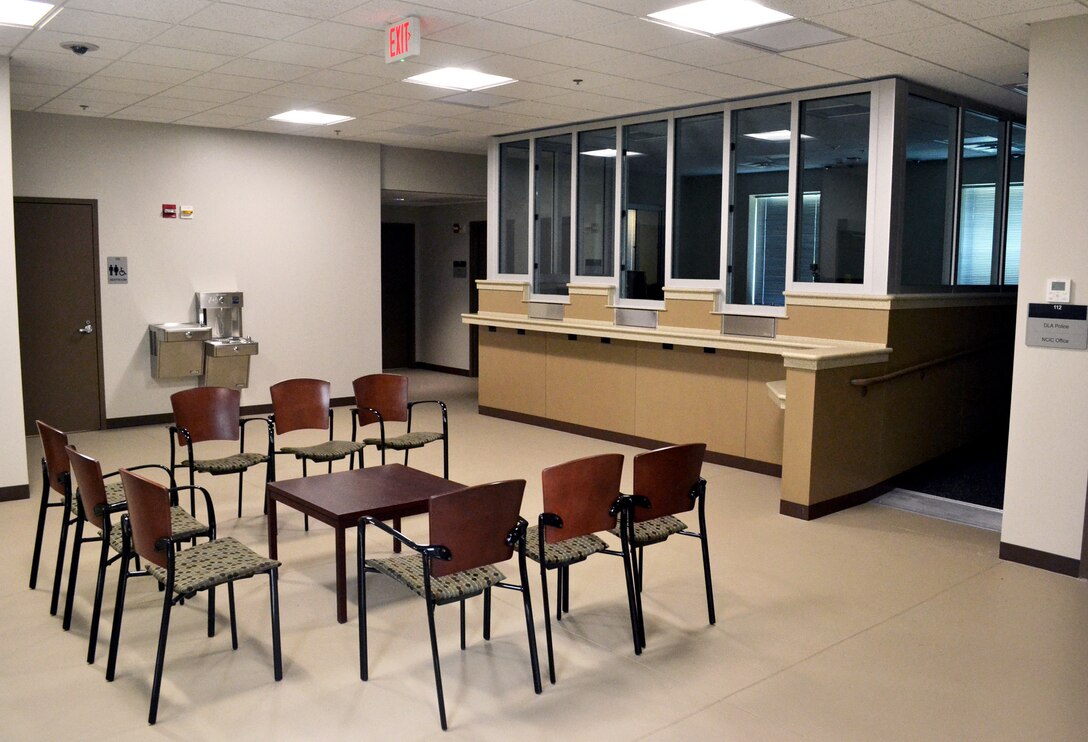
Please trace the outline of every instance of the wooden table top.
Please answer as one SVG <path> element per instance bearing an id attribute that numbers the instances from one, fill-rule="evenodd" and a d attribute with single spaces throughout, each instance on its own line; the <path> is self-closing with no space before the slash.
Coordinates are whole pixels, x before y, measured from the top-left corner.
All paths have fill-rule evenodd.
<path id="1" fill-rule="evenodd" d="M 381 519 L 418 514 L 427 512 L 430 497 L 462 489 L 465 485 L 398 464 L 378 466 L 268 483 L 267 489 L 276 499 L 290 506 L 303 504 L 344 526 L 353 525 L 364 514 Z"/>

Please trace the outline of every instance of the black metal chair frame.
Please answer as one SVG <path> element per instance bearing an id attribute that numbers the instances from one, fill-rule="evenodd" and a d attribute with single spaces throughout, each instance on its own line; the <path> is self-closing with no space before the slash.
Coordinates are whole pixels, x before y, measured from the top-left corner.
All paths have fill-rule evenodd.
<path id="1" fill-rule="evenodd" d="M 194 449 L 189 430 L 172 424 L 168 429 L 170 437 L 170 472 L 172 482 L 177 468 L 182 465 L 176 462 L 177 436 L 182 436 L 185 440 L 187 455 L 190 487 L 195 487 Z M 245 428 L 248 423 L 260 421 L 266 423 L 270 450 L 273 445 L 274 436 L 271 419 L 267 417 L 239 418 L 239 453 L 245 453 Z M 252 465 L 237 472 L 208 472 L 211 476 L 238 475 L 238 517 L 242 516 L 243 475 Z M 266 482 L 273 481 L 272 476 L 274 466 L 270 460 L 266 463 Z M 191 494 L 190 510 L 195 513 L 195 495 Z M 267 513 L 267 499 L 265 499 L 263 512 Z"/>
<path id="2" fill-rule="evenodd" d="M 449 480 L 448 427 L 448 412 L 447 405 L 442 400 L 418 400 L 407 402 L 407 409 L 406 434 L 411 432 L 413 410 L 415 406 L 425 404 L 436 404 L 440 406 L 442 419 L 443 468 L 443 477 Z M 381 461 L 384 466 L 386 462 L 386 447 L 384 443 L 386 439 L 384 418 L 379 411 L 373 408 L 363 408 L 355 407 L 351 409 L 352 421 L 352 441 L 356 441 L 359 428 L 360 411 L 366 411 L 376 416 L 379 427 L 379 436 L 383 443 L 376 446 L 381 453 Z M 408 458 L 411 448 L 405 448 L 404 453 L 404 465 L 408 465 Z M 360 462 L 360 468 L 364 468 L 363 457 L 363 451 L 361 448 L 359 452 Z M 422 448 L 422 444 L 413 448 Z"/>
<path id="3" fill-rule="evenodd" d="M 54 500 L 51 496 L 52 489 L 45 456 L 41 460 L 43 489 L 41 497 L 29 582 L 29 589 L 36 589 L 37 579 L 47 513 L 50 508 L 62 508 L 61 531 L 51 604 L 50 615 L 56 615 L 59 596 L 60 582 L 62 575 L 62 566 L 66 549 L 67 529 L 74 520 L 71 515 L 71 499 L 72 495 L 69 478 L 63 474 L 59 477 L 66 485 L 60 501 Z"/>
<path id="4" fill-rule="evenodd" d="M 195 596 L 195 593 L 174 595 L 176 541 L 164 538 L 156 542 L 155 549 L 166 554 L 167 574 L 157 650 L 148 723 L 154 725 L 156 721 L 170 617 L 173 606 Z M 124 514 L 121 520 L 123 543 L 121 571 L 118 586 L 106 675 L 107 682 L 114 680 L 125 596 L 128 577 L 150 575 L 146 570 L 130 573 L 127 562 L 136 555 L 132 543 L 132 532 L 128 514 Z M 273 650 L 274 679 L 280 681 L 283 675 L 281 650 L 278 590 L 278 567 L 272 567 L 267 572 L 269 576 Z M 234 581 L 227 581 L 232 650 L 238 649 L 234 588 Z M 208 637 L 215 637 L 215 584 L 205 589 L 208 594 Z M 194 486 L 204 495 L 212 534 L 211 541 L 215 540 L 215 516 L 210 494 L 204 487 Z"/>
<path id="5" fill-rule="evenodd" d="M 431 593 L 431 560 L 436 559 L 451 560 L 451 552 L 445 545 L 419 545 L 393 528 L 371 516 L 363 516 L 358 522 L 358 571 L 357 582 L 359 613 L 359 628 L 360 676 L 363 681 L 368 680 L 367 610 L 366 587 L 366 573 L 378 571 L 365 565 L 365 527 L 370 525 L 378 528 L 421 555 L 423 564 L 424 584 L 432 658 L 436 687 L 441 728 L 446 731 L 447 727 L 440 663 L 436 635 L 434 612 L 437 603 Z M 535 694 L 540 694 L 542 689 L 525 555 L 525 536 L 527 522 L 521 517 L 505 538 L 507 545 L 513 547 L 517 555 L 521 585 L 501 582 L 494 586 L 522 592 Z M 483 590 L 484 601 L 483 640 L 490 640 L 491 587 Z M 465 599 L 460 599 L 460 649 L 466 649 Z"/>
<path id="6" fill-rule="evenodd" d="M 637 616 L 638 632 L 637 642 L 643 649 L 646 645 L 644 616 L 641 597 L 642 593 L 644 569 L 644 546 L 640 546 L 635 543 L 634 528 L 634 508 L 651 506 L 648 498 L 638 495 L 624 495 L 625 505 L 621 510 L 621 531 L 632 553 L 631 558 L 635 590 L 635 607 Z M 714 625 L 716 621 L 708 543 L 706 532 L 705 506 L 706 480 L 701 477 L 690 489 L 689 496 L 697 510 L 699 522 L 699 532 L 685 530 L 672 534 L 697 538 L 700 542 L 707 603 L 709 624 Z"/>

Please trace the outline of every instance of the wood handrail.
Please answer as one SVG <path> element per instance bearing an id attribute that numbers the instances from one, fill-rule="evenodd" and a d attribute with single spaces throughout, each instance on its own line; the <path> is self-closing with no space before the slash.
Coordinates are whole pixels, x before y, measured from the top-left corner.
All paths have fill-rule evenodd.
<path id="1" fill-rule="evenodd" d="M 920 363 L 881 375 L 872 377 L 851 379 L 848 384 L 862 389 L 863 395 L 868 392 L 868 387 L 889 381 L 917 372 L 923 372 L 930 368 L 941 365 L 972 355 L 989 350 L 999 344 L 995 342 L 980 347 L 959 352 Z"/>

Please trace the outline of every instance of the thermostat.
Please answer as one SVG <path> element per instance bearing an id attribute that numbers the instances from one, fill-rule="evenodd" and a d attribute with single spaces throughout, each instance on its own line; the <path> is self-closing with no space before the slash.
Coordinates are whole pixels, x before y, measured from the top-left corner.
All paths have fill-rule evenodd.
<path id="1" fill-rule="evenodd" d="M 1052 304 L 1065 304 L 1070 302 L 1071 296 L 1071 280 L 1067 278 L 1053 278 L 1047 280 L 1046 301 Z"/>

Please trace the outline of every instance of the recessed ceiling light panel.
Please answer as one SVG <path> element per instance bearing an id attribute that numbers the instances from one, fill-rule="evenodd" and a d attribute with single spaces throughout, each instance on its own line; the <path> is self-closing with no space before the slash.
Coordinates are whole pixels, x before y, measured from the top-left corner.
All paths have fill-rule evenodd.
<path id="1" fill-rule="evenodd" d="M 406 78 L 405 82 L 462 91 L 477 91 L 516 82 L 515 79 L 466 69 L 450 67 L 440 69 Z"/>
<path id="2" fill-rule="evenodd" d="M 649 14 L 647 19 L 690 32 L 716 35 L 775 23 L 792 19 L 790 15 L 770 9 L 750 0 L 703 0 Z"/>
<path id="3" fill-rule="evenodd" d="M 331 125 L 352 120 L 356 117 L 325 113 L 317 111 L 307 110 L 292 110 L 269 117 L 270 120 L 309 125 Z"/>
<path id="4" fill-rule="evenodd" d="M 28 0 L 3 0 L 0 4 L 0 25 L 9 25 L 29 28 L 33 27 L 55 7 L 53 4 Z"/>
<path id="5" fill-rule="evenodd" d="M 790 130 L 782 129 L 784 130 L 778 130 L 762 132 L 748 133 L 744 134 L 745 137 L 765 141 L 777 142 L 788 141 L 791 135 Z M 812 135 L 800 134 L 800 139 L 813 139 Z"/>

